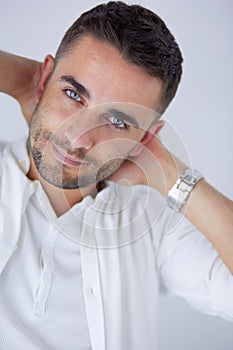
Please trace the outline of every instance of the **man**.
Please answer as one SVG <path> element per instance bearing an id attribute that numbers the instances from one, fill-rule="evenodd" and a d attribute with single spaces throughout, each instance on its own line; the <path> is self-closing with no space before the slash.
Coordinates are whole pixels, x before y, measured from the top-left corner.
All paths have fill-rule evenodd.
<path id="1" fill-rule="evenodd" d="M 197 308 L 232 319 L 233 307 L 231 299 L 232 281 L 232 217 L 233 203 L 218 193 L 197 173 L 187 172 L 187 166 L 169 154 L 156 137 L 164 124 L 158 119 L 173 98 L 180 80 L 182 57 L 176 42 L 162 21 L 154 14 L 139 6 L 131 6 L 115 2 L 100 6 L 81 16 L 66 33 L 54 59 L 49 55 L 45 58 L 42 68 L 34 62 L 5 54 L 0 55 L 1 70 L 0 89 L 18 99 L 27 118 L 30 118 L 34 92 L 37 105 L 31 120 L 29 139 L 3 148 L 0 162 L 1 178 L 1 315 L 0 344 L 5 349 L 154 349 L 156 342 L 156 317 L 159 286 L 184 297 Z M 181 173 L 190 186 L 185 185 L 182 176 L 177 189 L 170 192 L 167 204 L 183 213 L 203 234 L 185 219 L 180 221 L 171 234 L 167 234 L 167 227 L 173 211 L 168 205 L 164 206 L 163 196 L 167 196 Z M 154 187 L 157 192 L 145 186 L 128 187 L 104 180 L 109 178 L 115 182 L 123 178 L 133 183 Z M 27 90 L 31 76 L 35 79 Z M 179 195 L 174 199 L 174 191 Z"/>

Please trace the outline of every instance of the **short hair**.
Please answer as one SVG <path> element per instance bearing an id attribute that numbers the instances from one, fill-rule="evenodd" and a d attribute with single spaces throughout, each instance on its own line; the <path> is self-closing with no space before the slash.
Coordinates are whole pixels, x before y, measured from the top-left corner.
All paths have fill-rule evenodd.
<path id="1" fill-rule="evenodd" d="M 118 50 L 124 60 L 141 68 L 151 76 L 158 78 L 162 83 L 162 91 L 159 110 L 158 112 L 163 113 L 175 95 L 178 86 L 182 75 L 182 64 L 183 60 L 181 52 L 176 42 L 174 37 L 159 16 L 147 9 L 139 5 L 128 5 L 121 1 L 111 1 L 105 4 L 101 4 L 82 14 L 67 31 L 64 36 L 57 51 L 55 59 L 57 61 L 72 49 L 79 39 L 86 35 L 91 35 L 100 41 L 110 45 Z"/>

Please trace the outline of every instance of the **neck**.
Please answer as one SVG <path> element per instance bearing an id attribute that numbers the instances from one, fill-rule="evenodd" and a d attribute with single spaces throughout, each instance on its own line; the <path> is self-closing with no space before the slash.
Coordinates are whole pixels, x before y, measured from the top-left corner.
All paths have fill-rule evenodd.
<path id="1" fill-rule="evenodd" d="M 31 180 L 39 180 L 49 199 L 54 211 L 58 217 L 62 215 L 66 212 L 73 206 L 77 203 L 82 202 L 83 198 L 89 195 L 95 197 L 98 191 L 99 185 L 97 182 L 85 188 L 68 190 L 67 189 L 59 188 L 51 184 L 45 180 L 40 176 L 38 171 L 34 163 L 33 157 L 30 152 L 30 168 L 27 177 Z"/>

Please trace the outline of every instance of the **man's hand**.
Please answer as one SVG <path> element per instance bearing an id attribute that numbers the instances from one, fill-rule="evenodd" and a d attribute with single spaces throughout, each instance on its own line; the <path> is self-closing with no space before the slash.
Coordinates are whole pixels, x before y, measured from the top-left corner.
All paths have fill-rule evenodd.
<path id="1" fill-rule="evenodd" d="M 136 157 L 129 157 L 122 165 L 109 179 L 110 180 L 116 182 L 120 182 L 127 185 L 133 185 L 140 184 L 147 185 L 154 188 L 159 191 L 162 195 L 166 196 L 169 190 L 183 171 L 188 167 L 168 151 L 158 136 L 153 136 L 147 144 L 142 149 L 141 153 Z"/>
<path id="2" fill-rule="evenodd" d="M 37 61 L 6 53 L 0 51 L 0 91 L 9 95 L 16 99 L 19 103 L 21 107 L 24 116 L 28 124 L 29 123 L 34 110 L 36 106 L 36 91 L 41 75 L 41 63 L 37 62 Z"/>

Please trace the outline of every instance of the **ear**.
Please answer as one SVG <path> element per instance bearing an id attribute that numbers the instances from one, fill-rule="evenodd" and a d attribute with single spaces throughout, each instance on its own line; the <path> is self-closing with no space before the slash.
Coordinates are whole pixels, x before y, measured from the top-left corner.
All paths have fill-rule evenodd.
<path id="1" fill-rule="evenodd" d="M 153 137 L 159 134 L 160 130 L 164 127 L 165 122 L 161 120 L 159 121 L 158 121 L 147 131 L 146 132 L 143 137 L 139 143 L 133 150 L 130 154 L 130 157 L 135 157 L 139 155 L 142 151 L 144 147 L 152 138 Z"/>
<path id="2" fill-rule="evenodd" d="M 43 92 L 45 88 L 45 86 L 53 70 L 54 64 L 54 59 L 51 55 L 47 55 L 44 60 L 42 65 L 42 69 L 40 81 L 37 88 L 36 95 L 36 102 L 38 103 Z"/>

